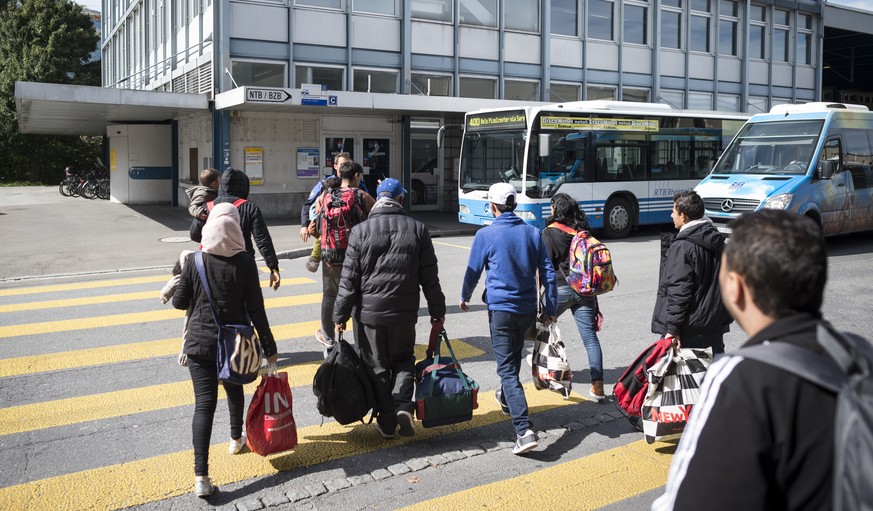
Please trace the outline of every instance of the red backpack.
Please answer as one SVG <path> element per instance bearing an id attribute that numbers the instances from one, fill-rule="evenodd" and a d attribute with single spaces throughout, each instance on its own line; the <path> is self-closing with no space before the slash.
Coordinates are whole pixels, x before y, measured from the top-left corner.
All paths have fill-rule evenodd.
<path id="1" fill-rule="evenodd" d="M 668 353 L 672 345 L 672 339 L 661 339 L 652 344 L 641 353 L 620 377 L 613 390 L 617 405 L 626 412 L 631 423 L 636 425 L 637 420 L 631 418 L 639 418 L 649 385 L 646 372 L 650 368 L 659 360 Z"/>
<path id="2" fill-rule="evenodd" d="M 320 214 L 321 220 L 321 237 L 322 259 L 327 263 L 333 265 L 342 265 L 348 245 L 349 235 L 352 227 L 366 219 L 366 215 L 359 195 L 360 189 L 341 187 L 328 189 L 325 193 Z"/>

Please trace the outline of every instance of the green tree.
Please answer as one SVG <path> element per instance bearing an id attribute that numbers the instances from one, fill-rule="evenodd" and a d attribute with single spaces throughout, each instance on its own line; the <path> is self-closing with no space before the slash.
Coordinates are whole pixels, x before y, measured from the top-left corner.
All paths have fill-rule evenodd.
<path id="1" fill-rule="evenodd" d="M 100 153 L 100 139 L 91 137 L 28 135 L 19 132 L 14 93 L 16 81 L 25 81 L 83 85 L 100 85 L 100 62 L 90 62 L 91 53 L 97 49 L 99 36 L 81 6 L 71 0 L 0 0 L 0 155 L 0 181 L 31 181 L 53 184 L 61 180 L 66 165 L 90 166 Z"/>

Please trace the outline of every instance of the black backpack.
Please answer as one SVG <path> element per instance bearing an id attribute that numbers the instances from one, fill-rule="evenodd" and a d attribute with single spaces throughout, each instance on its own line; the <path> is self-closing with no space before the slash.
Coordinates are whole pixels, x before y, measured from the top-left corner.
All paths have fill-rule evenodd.
<path id="1" fill-rule="evenodd" d="M 336 343 L 325 360 L 317 370 L 313 380 L 313 391 L 317 399 L 317 409 L 322 416 L 335 418 L 338 423 L 345 425 L 362 420 L 369 411 L 373 410 L 368 425 L 376 415 L 375 406 L 375 393 L 368 371 L 356 350 L 340 334 Z"/>
<path id="2" fill-rule="evenodd" d="M 775 342 L 742 348 L 735 355 L 759 361 L 779 368 L 836 394 L 837 401 L 835 422 L 832 507 L 833 511 L 873 510 L 873 487 L 870 483 L 870 476 L 873 472 L 873 347 L 864 339 L 856 335 L 834 333 L 820 323 L 817 332 L 817 342 L 827 352 L 828 358 L 789 343 Z"/>

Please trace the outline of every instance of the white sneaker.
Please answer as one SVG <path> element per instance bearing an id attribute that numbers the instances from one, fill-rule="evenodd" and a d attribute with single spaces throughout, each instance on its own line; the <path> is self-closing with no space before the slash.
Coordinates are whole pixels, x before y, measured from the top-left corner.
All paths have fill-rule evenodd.
<path id="1" fill-rule="evenodd" d="M 231 438 L 228 445 L 228 450 L 229 454 L 234 455 L 240 453 L 240 452 L 246 444 L 246 437 L 244 433 L 239 439 L 235 440 Z"/>
<path id="2" fill-rule="evenodd" d="M 194 491 L 195 495 L 202 498 L 207 497 L 213 494 L 215 490 L 215 486 L 211 482 L 210 478 L 207 476 L 195 476 L 195 482 Z"/>
<path id="3" fill-rule="evenodd" d="M 538 445 L 538 439 L 536 435 L 532 430 L 528 429 L 521 435 L 517 437 L 517 440 L 512 450 L 512 454 L 521 455 L 537 447 Z"/>

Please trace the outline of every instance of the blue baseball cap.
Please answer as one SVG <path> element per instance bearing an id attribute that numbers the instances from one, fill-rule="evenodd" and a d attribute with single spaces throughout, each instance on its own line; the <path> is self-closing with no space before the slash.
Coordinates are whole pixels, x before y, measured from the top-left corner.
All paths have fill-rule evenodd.
<path id="1" fill-rule="evenodd" d="M 386 198 L 384 197 L 395 199 L 406 193 L 406 192 L 399 180 L 392 178 L 386 178 L 377 186 L 377 197 L 380 198 Z"/>

